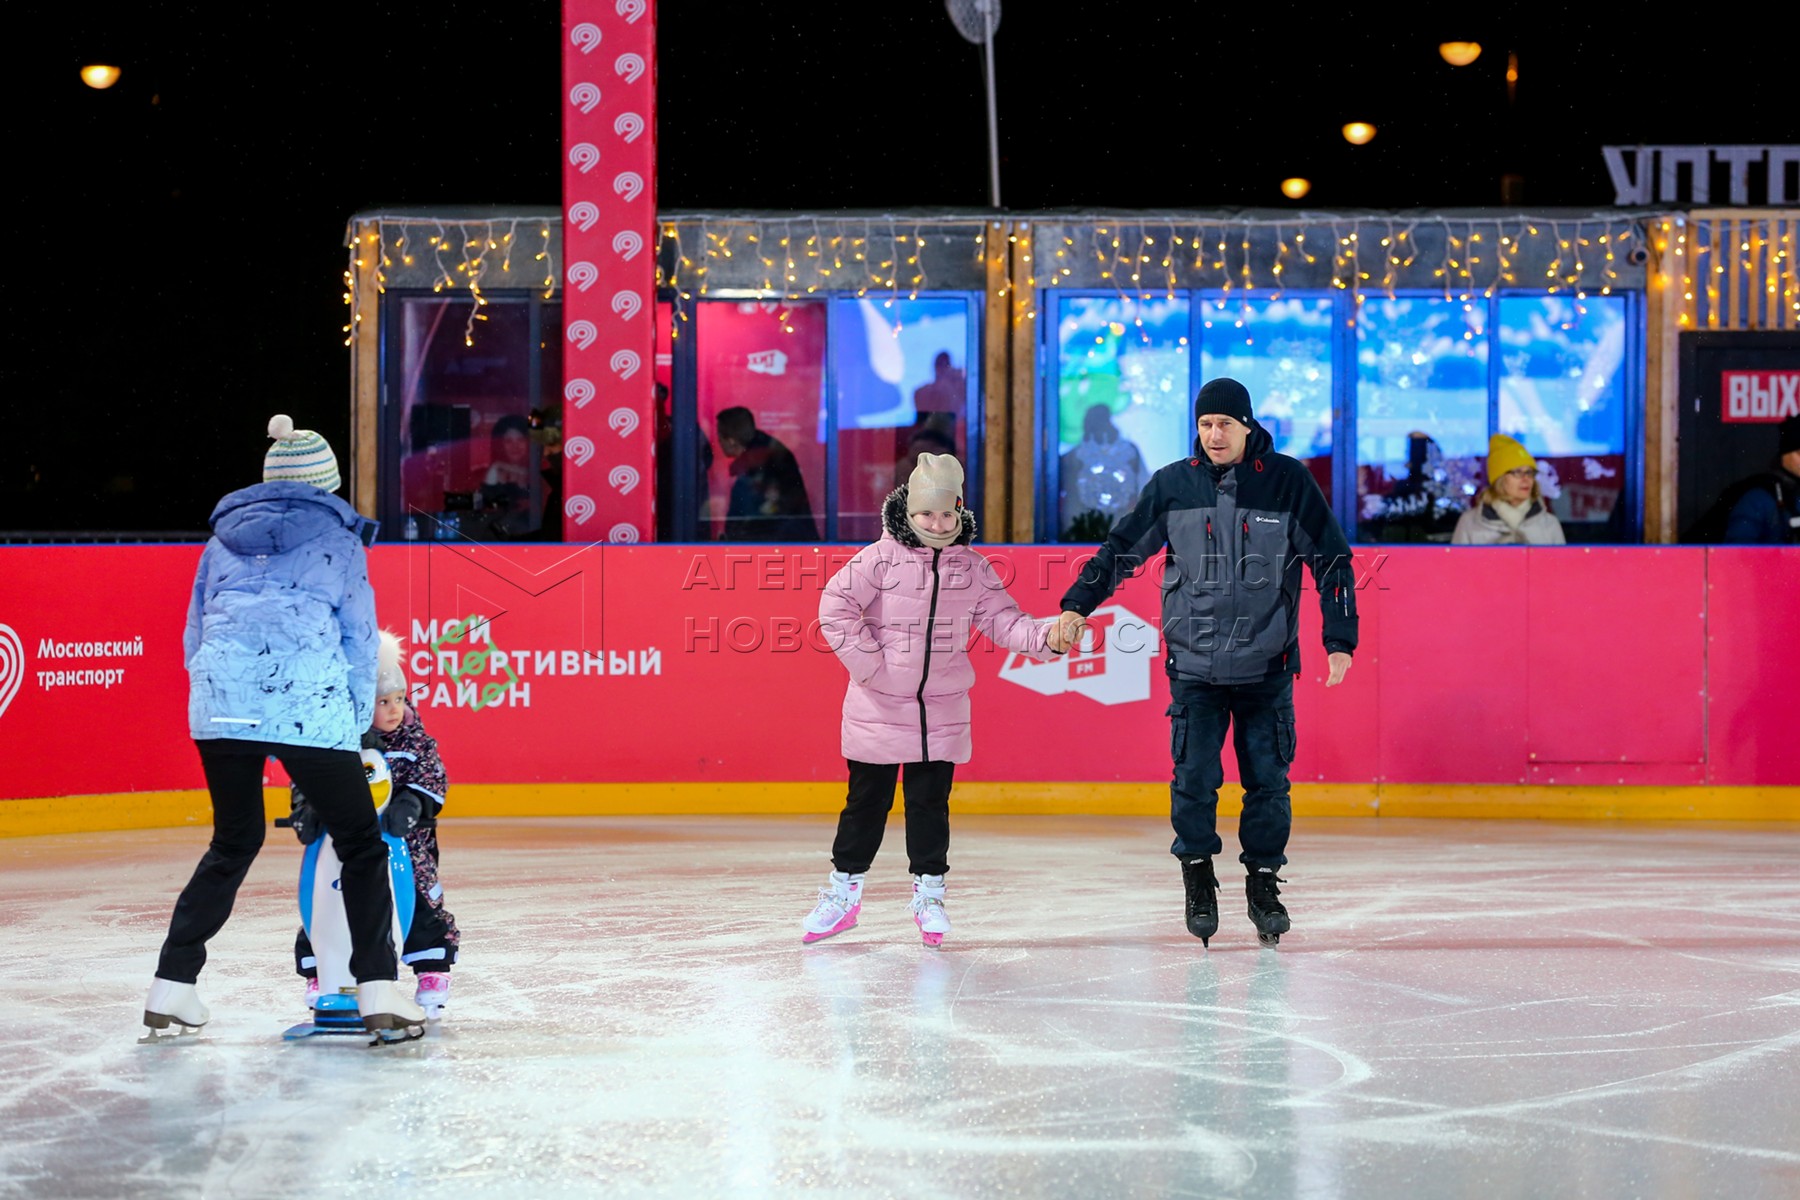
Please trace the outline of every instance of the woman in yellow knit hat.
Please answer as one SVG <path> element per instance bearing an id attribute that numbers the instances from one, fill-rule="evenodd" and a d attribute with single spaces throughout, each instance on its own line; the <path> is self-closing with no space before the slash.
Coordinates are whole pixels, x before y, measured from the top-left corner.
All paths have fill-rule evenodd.
<path id="1" fill-rule="evenodd" d="M 1538 481 L 1538 463 L 1519 441 L 1502 433 L 1491 436 L 1486 466 L 1489 483 L 1459 519 L 1451 539 L 1454 545 L 1562 545 L 1567 543 L 1559 520 L 1544 503 Z"/>

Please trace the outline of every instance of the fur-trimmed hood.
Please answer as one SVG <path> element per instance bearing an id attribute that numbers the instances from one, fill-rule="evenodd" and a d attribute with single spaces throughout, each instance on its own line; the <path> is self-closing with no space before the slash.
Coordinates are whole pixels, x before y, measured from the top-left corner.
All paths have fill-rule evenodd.
<path id="1" fill-rule="evenodd" d="M 882 520 L 885 534 L 906 547 L 917 549 L 928 549 L 912 527 L 908 518 L 907 505 L 908 487 L 903 483 L 888 494 L 882 505 Z M 951 545 L 958 546 L 970 545 L 976 536 L 977 527 L 972 512 L 966 507 L 961 509 L 962 532 Z"/>

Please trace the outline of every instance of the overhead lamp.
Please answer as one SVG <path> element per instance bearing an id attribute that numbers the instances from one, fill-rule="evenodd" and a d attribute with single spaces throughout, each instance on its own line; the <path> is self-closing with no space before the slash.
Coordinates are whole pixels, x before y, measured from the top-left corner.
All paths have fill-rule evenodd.
<path id="1" fill-rule="evenodd" d="M 1482 47 L 1476 42 L 1465 42 L 1453 41 L 1441 43 L 1438 48 L 1439 54 L 1445 62 L 1453 66 L 1467 66 L 1476 61 L 1480 55 Z"/>
<path id="2" fill-rule="evenodd" d="M 1302 199 L 1310 192 L 1311 186 L 1310 181 L 1304 178 L 1296 177 L 1291 177 L 1281 181 L 1280 188 L 1283 194 L 1288 198 L 1294 200 Z"/>
<path id="3" fill-rule="evenodd" d="M 1372 140 L 1376 133 L 1376 128 L 1371 124 L 1359 121 L 1346 124 L 1342 127 L 1342 134 L 1346 141 L 1354 145 L 1363 145 Z"/>
<path id="4" fill-rule="evenodd" d="M 97 90 L 107 89 L 117 82 L 121 73 L 120 68 L 111 65 L 91 64 L 81 68 L 80 75 L 86 85 Z"/>

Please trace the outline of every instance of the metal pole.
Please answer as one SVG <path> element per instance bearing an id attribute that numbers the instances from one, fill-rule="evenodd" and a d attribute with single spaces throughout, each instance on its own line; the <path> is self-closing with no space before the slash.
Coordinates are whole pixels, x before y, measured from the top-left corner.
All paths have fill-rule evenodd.
<path id="1" fill-rule="evenodd" d="M 986 85 L 990 159 L 991 205 L 997 209 L 1001 207 L 1000 178 L 997 139 L 997 123 L 994 76 L 993 51 L 994 23 L 992 19 L 992 9 L 987 5 L 983 5 L 985 66 L 984 72 Z"/>

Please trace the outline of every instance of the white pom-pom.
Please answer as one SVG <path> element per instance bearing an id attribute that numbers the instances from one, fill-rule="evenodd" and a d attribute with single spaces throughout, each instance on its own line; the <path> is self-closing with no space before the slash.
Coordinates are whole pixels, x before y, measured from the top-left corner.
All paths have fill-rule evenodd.
<path id="1" fill-rule="evenodd" d="M 291 437 L 295 428 L 292 419 L 286 415 L 276 415 L 270 421 L 268 427 L 268 437 L 279 440 L 285 440 Z"/>

